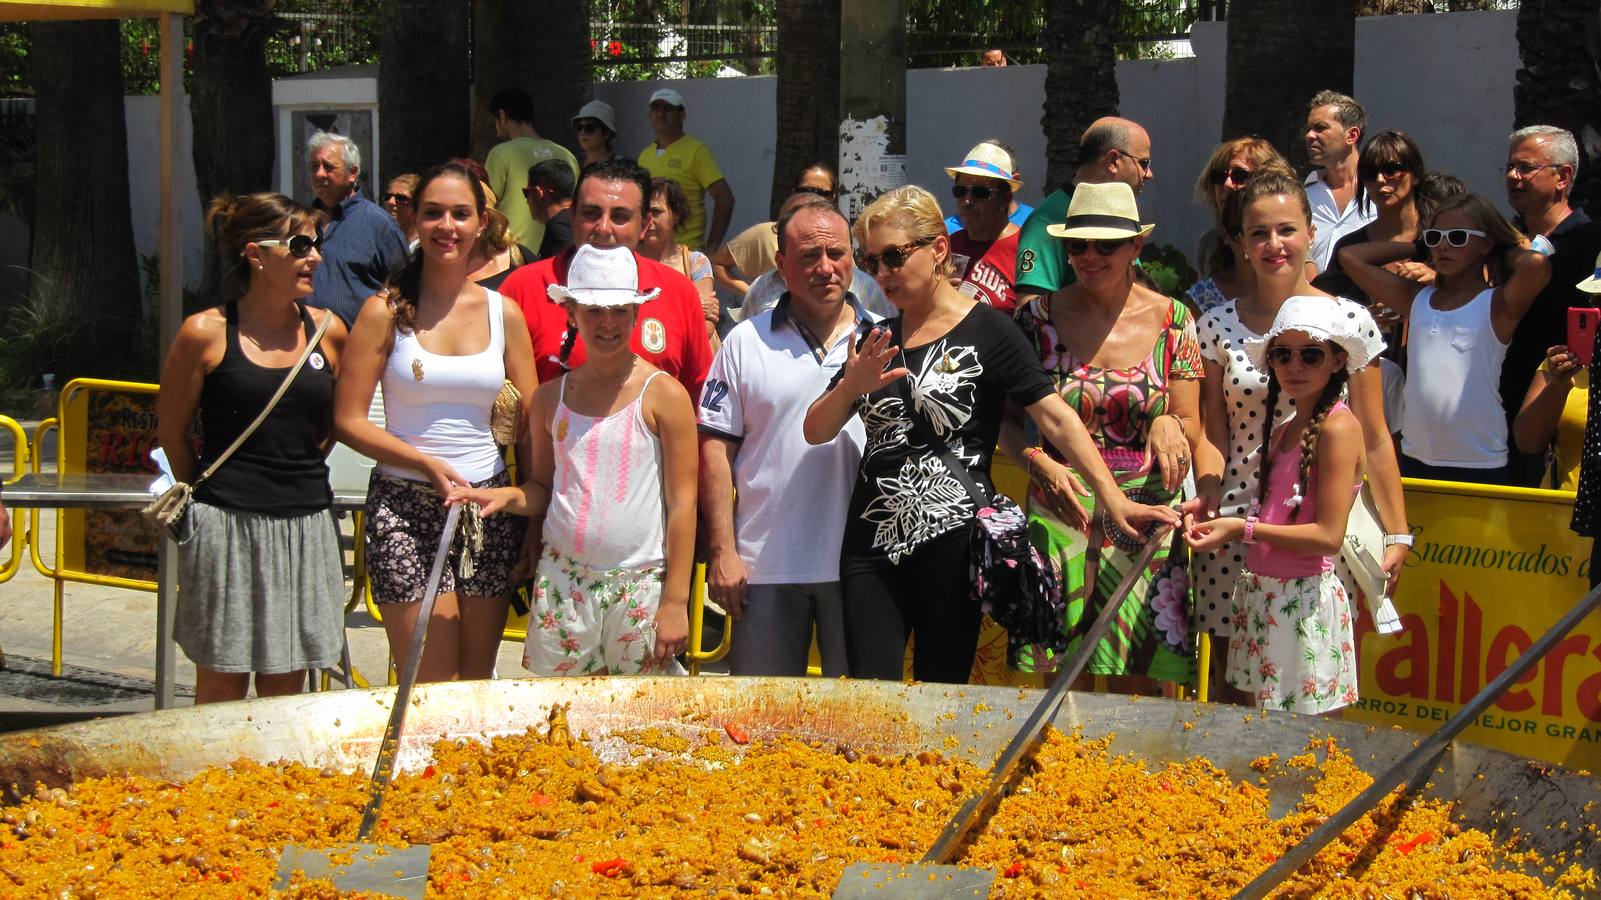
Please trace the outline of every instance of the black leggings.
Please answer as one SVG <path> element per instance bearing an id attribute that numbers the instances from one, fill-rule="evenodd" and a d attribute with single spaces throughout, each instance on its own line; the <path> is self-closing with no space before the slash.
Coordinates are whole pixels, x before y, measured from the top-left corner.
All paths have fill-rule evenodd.
<path id="1" fill-rule="evenodd" d="M 903 677 L 907 636 L 916 634 L 912 675 L 921 682 L 968 683 L 975 655 L 981 619 L 980 609 L 970 598 L 967 527 L 921 545 L 895 565 L 884 558 L 846 557 L 841 565 L 847 657 L 851 677 L 900 681 Z"/>

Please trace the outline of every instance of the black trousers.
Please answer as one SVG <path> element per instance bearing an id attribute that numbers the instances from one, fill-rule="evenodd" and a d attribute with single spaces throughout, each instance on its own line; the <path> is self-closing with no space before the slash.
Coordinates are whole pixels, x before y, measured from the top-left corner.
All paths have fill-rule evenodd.
<path id="1" fill-rule="evenodd" d="M 841 564 L 847 656 L 851 677 L 900 681 L 903 676 L 907 638 L 914 635 L 913 676 L 923 682 L 966 683 L 970 678 L 982 616 L 978 606 L 971 600 L 968 567 L 968 529 L 962 528 L 922 545 L 895 564 L 883 558 L 867 559 L 847 555 Z"/>

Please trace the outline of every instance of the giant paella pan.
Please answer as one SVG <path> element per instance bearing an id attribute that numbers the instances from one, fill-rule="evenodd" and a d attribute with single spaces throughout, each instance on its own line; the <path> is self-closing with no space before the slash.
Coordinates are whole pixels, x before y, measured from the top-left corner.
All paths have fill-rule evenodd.
<path id="1" fill-rule="evenodd" d="M 416 691 L 380 841 L 434 844 L 429 891 L 436 896 L 814 896 L 828 894 L 848 862 L 916 859 L 1033 706 L 1038 692 L 1008 688 L 789 679 L 615 678 L 514 680 L 428 685 Z M 161 712 L 0 736 L 0 783 L 9 792 L 0 816 L 0 894 L 71 897 L 264 895 L 269 891 L 278 847 L 348 841 L 362 808 L 364 783 L 395 693 L 381 689 L 298 696 Z M 1032 768 L 968 845 L 963 864 L 1000 869 L 995 896 L 1229 895 L 1414 745 L 1416 735 L 1306 717 L 1152 699 L 1070 694 Z M 1395 795 L 1299 872 L 1288 894 L 1412 898 L 1596 893 L 1587 870 L 1601 820 L 1601 790 L 1590 775 L 1458 743 L 1447 752 L 1414 803 Z M 328 883 L 301 883 L 292 893 L 328 897 Z"/>

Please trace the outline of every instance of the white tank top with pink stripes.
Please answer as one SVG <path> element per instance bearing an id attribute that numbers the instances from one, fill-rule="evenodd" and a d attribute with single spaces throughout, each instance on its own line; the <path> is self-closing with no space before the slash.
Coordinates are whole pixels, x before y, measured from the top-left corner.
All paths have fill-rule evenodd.
<path id="1" fill-rule="evenodd" d="M 638 568 L 663 565 L 665 554 L 665 509 L 660 439 L 646 427 L 641 402 L 651 380 L 664 373 L 656 372 L 648 378 L 638 397 L 623 409 L 604 417 L 585 416 L 572 411 L 565 403 L 565 374 L 551 425 L 555 467 L 553 492 L 544 524 L 545 544 L 593 569 Z"/>

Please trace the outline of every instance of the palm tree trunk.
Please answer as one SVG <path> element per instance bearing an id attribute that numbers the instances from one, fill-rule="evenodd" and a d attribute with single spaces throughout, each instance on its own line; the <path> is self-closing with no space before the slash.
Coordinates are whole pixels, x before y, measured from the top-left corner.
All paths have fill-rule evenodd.
<path id="1" fill-rule="evenodd" d="M 31 26 L 31 77 L 36 93 L 36 214 L 30 264 L 39 282 L 39 297 L 97 323 L 97 332 L 126 342 L 128 333 L 110 321 L 137 322 L 141 316 L 141 291 L 131 225 L 127 141 L 118 22 L 37 23 Z"/>
<path id="2" fill-rule="evenodd" d="M 469 5 L 459 0 L 389 0 L 384 4 L 380 38 L 381 53 L 379 71 L 380 178 L 419 171 L 450 158 L 465 155 L 470 147 L 470 98 L 468 76 L 468 33 Z M 369 180 L 375 193 L 383 189 L 377 180 Z"/>
<path id="3" fill-rule="evenodd" d="M 1233 0 L 1228 10 L 1226 90 L 1222 140 L 1244 135 L 1259 135 L 1268 139 L 1298 168 L 1308 164 L 1304 139 L 1307 103 L 1319 90 L 1329 89 L 1351 94 L 1354 80 L 1355 0 Z"/>
<path id="4" fill-rule="evenodd" d="M 774 217 L 789 194 L 800 167 L 818 159 L 837 166 L 840 118 L 841 0 L 785 0 L 777 5 L 776 86 L 776 120 L 777 136 L 769 214 Z"/>
<path id="5" fill-rule="evenodd" d="M 1594 0 L 1523 0 L 1517 19 L 1517 36 L 1522 67 L 1516 74 L 1514 97 L 1515 126 L 1553 125 L 1567 129 L 1578 138 L 1580 165 L 1572 202 L 1586 207 L 1592 216 L 1601 215 L 1601 157 L 1597 145 L 1601 140 L 1601 86 L 1597 76 L 1598 53 L 1601 49 L 1601 25 Z"/>
<path id="6" fill-rule="evenodd" d="M 503 86 L 521 85 L 535 97 L 535 127 L 541 136 L 561 144 L 580 155 L 569 120 L 592 95 L 592 68 L 589 41 L 589 4 L 584 0 L 549 0 L 536 4 L 511 0 L 473 0 L 474 59 L 472 121 L 472 145 L 474 157 L 482 160 L 497 141 L 486 104 L 494 91 Z"/>
<path id="7" fill-rule="evenodd" d="M 1047 185 L 1059 185 L 1070 180 L 1078 164 L 1077 149 L 1082 132 L 1097 118 L 1116 114 L 1120 103 L 1115 68 L 1115 42 L 1118 17 L 1123 4 L 1118 0 L 1053 0 L 1046 5 L 1046 22 L 1042 40 L 1047 67 L 1045 86 L 1044 114 L 1041 123 L 1046 135 Z"/>

